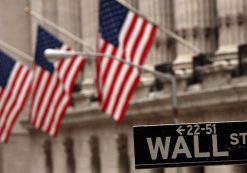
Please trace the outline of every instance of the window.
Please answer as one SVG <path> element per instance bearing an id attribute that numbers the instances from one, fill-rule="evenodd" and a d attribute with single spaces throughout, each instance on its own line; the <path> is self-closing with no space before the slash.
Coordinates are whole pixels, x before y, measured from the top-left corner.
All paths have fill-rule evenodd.
<path id="1" fill-rule="evenodd" d="M 53 173 L 53 167 L 52 152 L 52 144 L 50 140 L 46 140 L 43 146 L 44 147 L 45 161 L 46 173 Z"/>
<path id="2" fill-rule="evenodd" d="M 120 134 L 117 139 L 118 153 L 119 154 L 118 157 L 119 173 L 129 173 L 130 171 L 130 167 L 128 151 L 128 139 L 126 135 L 124 134 Z"/>
<path id="3" fill-rule="evenodd" d="M 74 151 L 74 142 L 71 138 L 67 138 L 69 139 L 66 139 L 64 144 L 65 148 L 65 150 L 67 157 L 66 164 L 67 162 L 67 173 L 75 173 L 76 166 L 75 162 Z"/>
<path id="4" fill-rule="evenodd" d="M 92 136 L 89 141 L 90 148 L 91 154 L 91 172 L 94 173 L 100 173 L 101 171 L 100 155 L 99 142 L 99 140 L 97 136 Z"/>

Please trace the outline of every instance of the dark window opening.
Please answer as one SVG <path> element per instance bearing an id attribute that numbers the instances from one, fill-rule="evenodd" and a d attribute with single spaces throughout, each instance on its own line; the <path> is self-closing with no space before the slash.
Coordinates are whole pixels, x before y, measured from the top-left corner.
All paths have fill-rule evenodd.
<path id="1" fill-rule="evenodd" d="M 53 167 L 52 152 L 52 144 L 50 140 L 46 140 L 43 146 L 44 150 L 45 158 L 45 165 L 46 173 L 53 173 Z"/>
<path id="2" fill-rule="evenodd" d="M 129 173 L 130 171 L 130 167 L 128 151 L 128 140 L 127 135 L 123 134 L 120 134 L 117 139 L 118 153 L 119 154 L 118 157 L 119 173 Z"/>
<path id="3" fill-rule="evenodd" d="M 66 155 L 67 155 L 67 161 L 66 159 L 67 167 L 67 173 L 75 173 L 76 167 L 75 159 L 74 154 L 74 142 L 71 138 L 67 138 L 69 139 L 66 139 L 65 143 L 64 143 Z"/>
<path id="4" fill-rule="evenodd" d="M 99 140 L 97 136 L 92 136 L 89 141 L 90 148 L 91 154 L 91 167 L 92 173 L 100 173 L 101 171 L 100 155 Z"/>

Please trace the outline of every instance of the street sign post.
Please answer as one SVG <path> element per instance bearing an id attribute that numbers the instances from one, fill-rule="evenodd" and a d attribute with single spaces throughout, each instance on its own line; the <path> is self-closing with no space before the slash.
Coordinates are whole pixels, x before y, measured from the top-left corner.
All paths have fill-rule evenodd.
<path id="1" fill-rule="evenodd" d="M 212 165 L 235 164 L 240 164 L 247 163 L 247 122 L 226 122 L 222 123 L 208 123 L 192 124 L 164 125 L 138 126 L 134 127 L 134 138 L 135 160 L 135 165 L 136 169 L 148 168 L 167 167 L 190 166 Z"/>

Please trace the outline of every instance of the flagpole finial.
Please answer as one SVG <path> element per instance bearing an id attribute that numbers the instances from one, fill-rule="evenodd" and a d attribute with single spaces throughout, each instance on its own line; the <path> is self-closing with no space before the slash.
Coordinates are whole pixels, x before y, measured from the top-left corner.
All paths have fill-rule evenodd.
<path id="1" fill-rule="evenodd" d="M 25 7 L 24 10 L 25 13 L 28 14 L 32 11 L 31 10 L 29 7 Z"/>

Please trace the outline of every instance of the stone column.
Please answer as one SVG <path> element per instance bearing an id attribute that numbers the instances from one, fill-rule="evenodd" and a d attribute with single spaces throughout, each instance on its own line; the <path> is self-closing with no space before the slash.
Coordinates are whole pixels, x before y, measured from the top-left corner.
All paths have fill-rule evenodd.
<path id="1" fill-rule="evenodd" d="M 101 164 L 102 168 L 101 173 L 114 173 L 119 172 L 118 159 L 118 151 L 117 138 L 117 134 L 113 139 L 112 135 L 114 134 L 109 134 L 103 133 L 105 134 L 101 134 L 99 138 L 100 138 L 100 144 L 101 150 L 100 157 L 105 159 L 101 159 Z"/>
<path id="2" fill-rule="evenodd" d="M 5 0 L 1 0 L 0 11 L 0 40 L 1 40 L 9 44 L 27 54 L 30 54 L 30 20 L 29 16 L 24 13 L 23 14 L 23 9 L 30 4 L 27 1 L 17 2 Z M 0 46 L 0 50 L 4 51 L 7 54 L 16 60 L 21 62 L 29 66 L 30 67 L 32 66 L 32 62 L 12 52 L 5 49 Z M 18 123 L 17 122 L 13 132 L 14 134 L 17 130 L 17 132 L 21 130 L 26 130 Z M 24 114 L 20 116 L 20 120 L 26 119 L 27 118 L 27 114 L 22 113 Z"/>
<path id="3" fill-rule="evenodd" d="M 216 173 L 220 172 L 229 173 L 245 173 L 247 169 L 246 166 L 237 165 L 235 166 L 208 166 L 203 169 L 205 169 L 204 173 Z"/>
<path id="4" fill-rule="evenodd" d="M 82 37 L 85 42 L 86 42 L 94 48 L 96 48 L 96 44 L 98 32 L 98 28 L 99 2 L 98 0 L 80 0 L 81 6 L 81 26 L 82 24 L 81 31 Z M 92 90 L 92 85 L 95 81 L 95 60 L 93 59 L 89 59 L 84 71 L 84 85 L 88 85 L 89 87 L 85 89 Z M 90 50 L 91 49 L 87 49 L 84 45 L 83 50 L 86 51 Z"/>
<path id="5" fill-rule="evenodd" d="M 37 30 L 37 26 L 39 23 L 39 21 L 34 18 L 30 16 L 31 25 L 30 23 L 31 29 L 31 54 L 34 56 L 36 45 L 36 40 Z M 37 13 L 43 15 L 43 1 L 39 0 L 38 1 L 36 0 L 30 0 L 30 8 Z"/>
<path id="6" fill-rule="evenodd" d="M 56 24 L 58 23 L 58 17 L 57 4 L 57 0 L 51 0 L 53 1 L 47 0 L 30 0 L 30 6 L 33 11 L 41 15 L 47 19 L 51 21 Z M 55 29 L 46 25 L 42 22 L 36 19 L 37 18 L 30 17 L 31 19 L 31 47 L 32 55 L 34 55 L 36 46 L 37 29 L 37 25 L 40 25 L 44 27 L 50 32 L 55 35 L 58 36 L 59 32 Z"/>
<path id="7" fill-rule="evenodd" d="M 91 149 L 91 137 L 87 132 L 83 133 L 82 134 L 80 130 L 76 130 L 76 132 L 72 135 L 75 136 L 74 141 L 74 146 L 76 165 L 76 173 L 81 173 L 79 172 L 88 173 L 92 173 L 91 168 L 91 162 L 90 157 L 92 156 Z M 69 135 L 70 136 L 73 134 Z"/>
<path id="8" fill-rule="evenodd" d="M 193 45 L 201 50 L 201 53 L 213 53 L 216 49 L 216 5 L 215 0 L 174 0 L 175 20 L 175 27 L 177 34 Z M 177 42 L 177 57 L 174 65 L 180 65 L 178 64 L 186 63 L 190 64 L 192 62 L 192 58 L 195 54 L 193 51 L 181 44 L 181 43 Z"/>
<path id="9" fill-rule="evenodd" d="M 31 4 L 30 5 L 32 10 L 38 13 L 54 23 L 70 32 L 79 37 L 81 36 L 80 14 L 80 1 L 78 0 L 73 0 L 69 1 L 63 0 L 38 0 L 40 1 L 34 0 L 30 0 Z M 34 39 L 32 39 L 35 46 L 36 31 L 36 27 L 38 23 L 39 23 L 51 32 L 58 37 L 68 45 L 74 48 L 75 49 L 79 50 L 80 46 L 80 45 L 69 38 L 62 33 L 59 32 L 55 29 L 44 24 L 36 19 L 32 18 L 31 23 L 33 33 L 32 35 Z"/>
<path id="10" fill-rule="evenodd" d="M 177 173 L 177 168 L 166 168 L 165 171 L 165 173 Z"/>
<path id="11" fill-rule="evenodd" d="M 173 0 L 151 0 L 153 1 L 147 0 L 142 0 L 138 5 L 140 11 L 144 14 L 150 19 L 156 23 L 161 27 L 165 27 L 170 29 L 172 30 L 174 29 L 173 22 L 174 17 L 173 14 Z M 175 55 L 175 52 L 174 41 L 171 37 L 164 33 L 159 30 L 158 31 L 151 50 L 150 55 L 147 60 L 145 64 L 156 65 L 161 63 L 165 63 L 170 62 L 174 59 Z"/>
<path id="12" fill-rule="evenodd" d="M 43 16 L 47 19 L 70 32 L 80 38 L 81 36 L 81 27 L 80 0 L 69 0 L 71 1 L 63 0 L 30 0 L 30 5 L 32 10 Z M 61 40 L 67 45 L 71 47 L 76 50 L 81 50 L 81 45 L 70 38 L 61 33 L 55 29 L 44 24 L 40 21 L 34 18 L 31 18 L 32 38 L 32 54 L 34 55 L 36 43 L 37 27 L 38 24 L 41 24 L 43 26 L 50 32 Z M 79 75 L 78 80 L 82 81 L 82 75 Z"/>
<path id="13" fill-rule="evenodd" d="M 65 0 L 57 0 L 58 18 L 58 25 L 70 32 L 79 37 L 81 37 L 81 33 L 80 16 L 81 18 L 80 9 L 80 1 L 78 0 L 69 0 L 71 1 Z M 74 48 L 74 49 L 78 49 L 81 45 L 80 45 L 74 41 L 63 34 L 61 33 L 59 33 L 60 38 L 66 42 L 66 44 Z"/>
<path id="14" fill-rule="evenodd" d="M 71 1 L 65 0 L 57 0 L 58 20 L 58 22 L 57 22 L 59 26 L 65 29 L 79 38 L 83 37 L 82 36 L 81 29 L 83 26 L 85 29 L 85 25 L 82 25 L 81 22 L 81 10 L 83 11 L 85 9 L 81 9 L 81 2 L 80 0 L 69 0 Z M 65 42 L 65 44 L 71 47 L 75 50 L 80 51 L 82 50 L 82 45 L 78 43 L 70 38 L 66 36 L 62 33 L 60 33 L 58 34 L 60 39 Z M 76 83 L 78 84 L 82 82 L 83 78 L 83 70 L 78 77 Z"/>
<path id="15" fill-rule="evenodd" d="M 66 161 L 67 157 L 65 150 L 64 141 L 64 139 L 59 137 L 57 139 L 53 141 L 53 147 L 52 145 L 53 149 L 52 147 L 53 153 L 53 161 L 54 169 L 54 173 L 67 173 L 67 165 Z M 36 157 L 38 156 L 37 154 Z M 40 170 L 42 170 L 41 168 Z M 35 170 L 35 167 L 34 168 Z"/>
<path id="16" fill-rule="evenodd" d="M 245 13 L 247 2 L 244 0 L 217 0 L 218 21 L 219 39 L 219 47 L 217 51 L 218 56 L 225 54 L 230 55 L 228 54 L 234 53 L 234 55 L 237 51 L 237 48 L 239 44 L 244 44 L 247 40 L 246 35 L 247 37 L 246 24 L 245 20 L 246 16 L 246 11 Z"/>
<path id="17" fill-rule="evenodd" d="M 57 0 L 51 0 L 53 1 L 47 0 L 43 0 L 43 6 L 42 13 L 44 17 L 57 24 L 58 22 L 58 17 L 57 4 Z M 54 32 L 52 33 L 58 33 L 57 31 L 52 28 L 51 28 L 47 26 L 44 27 L 48 28 Z"/>
<path id="18" fill-rule="evenodd" d="M 17 1 L 1 0 L 0 11 L 0 39 L 20 50 L 28 54 L 30 54 L 30 20 L 29 16 L 24 13 L 23 10 L 28 4 L 28 2 L 26 1 Z M 21 61 L 26 64 L 31 65 L 30 61 L 27 61 L 23 58 L 11 52 L 6 52 L 14 58 Z"/>

